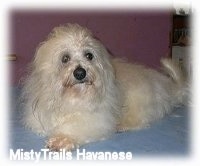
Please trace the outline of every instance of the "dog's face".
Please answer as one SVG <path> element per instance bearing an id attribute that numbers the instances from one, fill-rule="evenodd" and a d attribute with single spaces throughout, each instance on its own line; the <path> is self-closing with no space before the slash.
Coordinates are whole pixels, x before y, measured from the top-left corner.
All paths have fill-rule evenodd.
<path id="1" fill-rule="evenodd" d="M 103 93 L 105 90 L 107 82 L 114 78 L 112 65 L 110 64 L 109 55 L 104 47 L 98 40 L 94 39 L 91 33 L 86 29 L 75 24 L 75 25 L 68 24 L 67 26 L 55 28 L 49 37 L 47 41 L 42 44 L 37 51 L 34 63 L 35 67 L 35 71 L 40 74 L 44 84 L 50 88 L 57 90 L 61 94 L 67 96 L 74 97 L 78 97 L 86 95 L 89 97 L 93 97 L 93 94 Z"/>

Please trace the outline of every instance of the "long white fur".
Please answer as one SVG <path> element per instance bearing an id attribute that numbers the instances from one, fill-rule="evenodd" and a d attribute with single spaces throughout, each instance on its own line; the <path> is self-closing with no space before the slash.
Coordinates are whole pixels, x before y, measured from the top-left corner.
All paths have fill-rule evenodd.
<path id="1" fill-rule="evenodd" d="M 169 60 L 163 60 L 162 63 L 170 76 L 163 75 L 156 71 L 142 66 L 128 63 L 119 59 L 112 59 L 105 47 L 95 38 L 89 30 L 76 24 L 68 24 L 64 26 L 56 27 L 44 42 L 37 49 L 30 74 L 25 81 L 22 96 L 24 108 L 24 115 L 23 121 L 26 126 L 36 132 L 50 137 L 57 134 L 62 134 L 75 140 L 75 144 L 81 144 L 106 138 L 118 130 L 126 130 L 145 127 L 155 120 L 162 118 L 165 114 L 170 113 L 173 107 L 181 102 L 182 97 L 184 93 L 180 93 L 184 88 L 184 82 L 178 68 Z M 73 71 L 80 65 L 87 70 L 87 79 L 91 81 L 91 85 L 84 84 L 77 84 L 72 86 L 76 81 L 73 75 Z M 62 64 L 61 59 L 64 53 L 70 54 L 70 61 L 66 64 Z M 93 61 L 88 61 L 83 55 L 86 50 L 90 52 L 94 55 Z"/>

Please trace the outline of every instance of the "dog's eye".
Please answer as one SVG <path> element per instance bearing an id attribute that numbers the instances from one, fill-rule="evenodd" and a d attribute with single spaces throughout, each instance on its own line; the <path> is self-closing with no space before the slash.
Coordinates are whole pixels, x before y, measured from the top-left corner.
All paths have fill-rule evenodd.
<path id="1" fill-rule="evenodd" d="M 93 58 L 94 57 L 92 53 L 86 53 L 85 56 L 87 59 L 91 61 Z"/>
<path id="2" fill-rule="evenodd" d="M 70 60 L 70 56 L 68 54 L 64 54 L 62 57 L 62 63 L 66 63 Z"/>

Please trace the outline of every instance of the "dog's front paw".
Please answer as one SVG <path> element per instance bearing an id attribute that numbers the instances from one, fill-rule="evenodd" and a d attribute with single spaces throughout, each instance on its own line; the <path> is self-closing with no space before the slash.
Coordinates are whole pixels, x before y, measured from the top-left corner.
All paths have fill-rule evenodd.
<path id="1" fill-rule="evenodd" d="M 68 136 L 59 134 L 60 135 L 56 135 L 52 137 L 47 141 L 46 148 L 48 148 L 52 151 L 59 151 L 60 149 L 64 149 L 68 151 L 70 151 L 76 148 L 78 146 L 75 143 L 75 141 L 69 137 Z"/>
<path id="2" fill-rule="evenodd" d="M 125 132 L 131 129 L 127 127 L 122 125 L 117 125 L 116 132 L 118 133 Z"/>

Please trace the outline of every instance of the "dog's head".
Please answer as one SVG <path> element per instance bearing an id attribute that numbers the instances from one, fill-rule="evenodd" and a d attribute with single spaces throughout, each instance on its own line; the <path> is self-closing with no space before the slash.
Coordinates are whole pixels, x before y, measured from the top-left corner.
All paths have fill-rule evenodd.
<path id="1" fill-rule="evenodd" d="M 34 69 L 34 73 L 40 77 L 35 79 L 42 79 L 35 82 L 41 81 L 41 86 L 45 86 L 55 90 L 55 89 L 63 95 L 74 96 L 80 97 L 80 95 L 89 95 L 96 94 L 98 90 L 100 94 L 104 92 L 102 91 L 106 91 L 106 87 L 112 82 L 114 78 L 114 74 L 112 66 L 109 58 L 109 54 L 102 44 L 98 40 L 94 38 L 91 32 L 87 29 L 76 24 L 67 24 L 66 26 L 62 26 L 54 28 L 52 32 L 49 36 L 47 40 L 40 45 L 38 49 L 33 63 Z"/>

